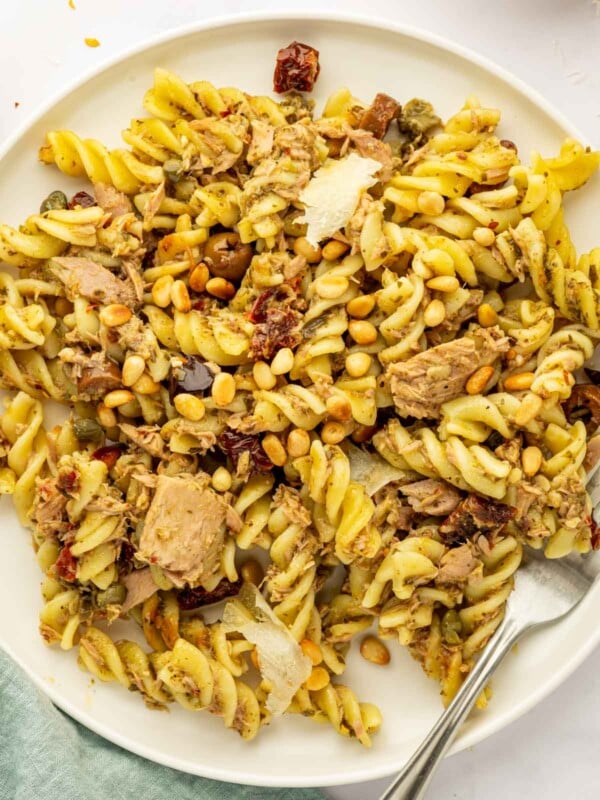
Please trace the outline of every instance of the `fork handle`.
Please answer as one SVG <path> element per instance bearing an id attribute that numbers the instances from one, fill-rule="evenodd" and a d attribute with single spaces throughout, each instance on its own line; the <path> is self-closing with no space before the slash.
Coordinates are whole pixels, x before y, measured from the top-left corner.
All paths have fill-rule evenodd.
<path id="1" fill-rule="evenodd" d="M 435 769 L 447 751 L 462 723 L 492 675 L 504 657 L 524 631 L 510 616 L 509 611 L 453 699 L 431 731 L 391 786 L 385 791 L 379 800 L 421 800 L 433 776 Z"/>

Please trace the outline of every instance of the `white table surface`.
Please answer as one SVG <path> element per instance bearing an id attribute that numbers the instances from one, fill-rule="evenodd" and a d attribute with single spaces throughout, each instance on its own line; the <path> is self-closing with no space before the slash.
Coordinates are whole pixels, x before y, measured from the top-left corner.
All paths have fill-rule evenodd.
<path id="1" fill-rule="evenodd" d="M 75 0 L 76 10 L 70 9 L 67 0 L 4 0 L 0 4 L 0 76 L 0 143 L 48 98 L 86 69 L 163 30 L 212 16 L 263 9 L 336 9 L 365 13 L 418 26 L 443 35 L 490 57 L 533 85 L 570 118 L 596 147 L 600 142 L 600 11 L 591 0 L 382 0 L 301 0 L 221 0 L 219 4 L 192 0 Z M 600 649 L 562 687 L 526 716 L 477 747 L 447 760 L 441 767 L 428 794 L 428 800 L 514 800 L 534 796 L 540 800 L 591 800 L 600 796 Z M 375 800 L 388 782 L 381 781 L 326 790 L 326 796 L 332 800 Z M 83 37 L 97 37 L 102 45 L 94 50 L 84 45 Z"/>

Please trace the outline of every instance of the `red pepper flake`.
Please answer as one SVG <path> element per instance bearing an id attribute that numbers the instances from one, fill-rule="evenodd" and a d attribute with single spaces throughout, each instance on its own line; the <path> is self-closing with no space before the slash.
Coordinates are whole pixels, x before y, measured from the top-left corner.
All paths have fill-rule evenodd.
<path id="1" fill-rule="evenodd" d="M 289 45 L 279 50 L 277 56 L 274 74 L 274 91 L 280 93 L 292 90 L 308 92 L 312 90 L 320 72 L 319 57 L 319 51 L 308 45 L 295 41 Z"/>
<path id="2" fill-rule="evenodd" d="M 236 470 L 241 454 L 247 451 L 250 456 L 250 469 L 252 473 L 261 473 L 266 472 L 272 469 L 273 465 L 262 447 L 259 436 L 248 434 L 228 428 L 223 431 L 218 438 L 217 443 L 220 448 L 231 460 Z"/>
<path id="3" fill-rule="evenodd" d="M 77 471 L 73 470 L 60 470 L 57 479 L 57 484 L 58 488 L 68 493 L 76 491 L 79 485 L 79 475 Z"/>
<path id="4" fill-rule="evenodd" d="M 108 471 L 114 467 L 124 448 L 123 444 L 114 444 L 105 446 L 99 448 L 92 453 L 92 459 L 99 460 L 106 464 Z"/>
<path id="5" fill-rule="evenodd" d="M 88 193 L 84 191 L 80 191 L 74 195 L 71 199 L 68 204 L 68 208 L 72 210 L 73 209 L 78 206 L 84 208 L 95 206 L 97 205 L 95 198 Z"/>
<path id="6" fill-rule="evenodd" d="M 57 559 L 54 565 L 54 568 L 58 577 L 65 581 L 72 582 L 76 580 L 77 559 L 73 555 L 69 546 L 64 546 L 61 550 Z"/>
<path id="7" fill-rule="evenodd" d="M 225 118 L 229 116 L 233 113 L 231 109 L 230 110 L 229 108 L 225 110 L 220 112 L 220 116 L 221 118 Z"/>
<path id="8" fill-rule="evenodd" d="M 489 229 L 494 230 L 499 226 L 499 221 L 495 220 L 493 220 L 489 223 L 488 227 Z"/>

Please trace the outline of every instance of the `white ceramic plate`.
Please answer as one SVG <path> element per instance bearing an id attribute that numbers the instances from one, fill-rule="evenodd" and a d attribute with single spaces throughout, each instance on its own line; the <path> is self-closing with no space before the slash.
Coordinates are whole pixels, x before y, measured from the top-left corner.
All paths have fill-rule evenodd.
<path id="1" fill-rule="evenodd" d="M 207 79 L 219 86 L 234 85 L 256 94 L 270 91 L 276 51 L 293 39 L 308 42 L 320 50 L 321 73 L 314 96 L 319 106 L 332 90 L 344 84 L 366 101 L 382 90 L 404 101 L 414 96 L 429 98 L 444 118 L 458 109 L 468 94 L 475 93 L 486 103 L 503 109 L 502 135 L 517 142 L 525 157 L 534 147 L 549 155 L 555 153 L 565 135 L 577 135 L 566 121 L 539 96 L 501 69 L 459 47 L 418 31 L 356 18 L 304 18 L 300 15 L 270 15 L 202 24 L 166 35 L 106 66 L 49 104 L 5 149 L 0 164 L 0 219 L 15 224 L 37 209 L 40 200 L 56 187 L 72 191 L 84 185 L 38 163 L 35 155 L 46 130 L 60 126 L 120 147 L 119 135 L 131 117 L 143 114 L 141 99 L 156 66 L 170 67 L 188 80 Z M 144 757 L 187 772 L 229 781 L 276 786 L 314 786 L 359 782 L 387 775 L 400 769 L 441 710 L 437 685 L 426 678 L 407 652 L 393 646 L 392 662 L 386 669 L 368 664 L 354 652 L 343 680 L 356 690 L 361 699 L 375 702 L 383 711 L 385 722 L 370 751 L 337 735 L 330 727 L 292 716 L 279 719 L 247 744 L 207 713 L 195 714 L 176 708 L 167 714 L 148 711 L 138 695 L 126 692 L 117 684 L 96 685 L 76 666 L 76 653 L 46 648 L 37 632 L 40 576 L 27 535 L 17 523 L 8 499 L 0 507 L 3 554 L 0 564 L 1 643 L 58 706 L 99 734 Z M 528 638 L 505 663 L 494 681 L 494 698 L 486 712 L 473 714 L 456 741 L 455 751 L 473 745 L 523 714 L 567 677 L 600 640 L 600 587 L 567 621 Z M 596 183 L 567 199 L 568 217 L 578 248 L 592 247 L 600 213 L 600 198 Z"/>

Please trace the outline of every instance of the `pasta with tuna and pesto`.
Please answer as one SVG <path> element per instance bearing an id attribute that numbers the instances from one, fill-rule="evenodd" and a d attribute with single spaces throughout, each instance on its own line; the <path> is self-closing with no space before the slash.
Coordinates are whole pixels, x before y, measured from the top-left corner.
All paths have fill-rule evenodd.
<path id="1" fill-rule="evenodd" d="M 368 746 L 382 723 L 381 712 L 343 681 L 352 641 L 375 664 L 387 665 L 396 646 L 407 647 L 450 700 L 501 621 L 525 548 L 541 549 L 549 559 L 600 547 L 586 486 L 586 472 L 597 458 L 600 392 L 592 357 L 600 335 L 600 247 L 578 256 L 570 236 L 563 207 L 599 167 L 600 155 L 569 138 L 555 156 L 535 154 L 525 163 L 501 127 L 500 112 L 471 97 L 445 124 L 426 100 L 377 95 L 369 105 L 342 88 L 329 98 L 320 117 L 304 93 L 319 71 L 310 58 L 300 87 L 285 75 L 286 58 L 278 62 L 279 99 L 184 79 L 160 68 L 143 101 L 147 117 L 132 120 L 117 150 L 68 130 L 49 131 L 39 153 L 41 161 L 80 182 L 73 197 L 56 188 L 19 227 L 0 224 L 0 370 L 6 400 L 0 422 L 0 493 L 12 496 L 19 521 L 30 529 L 43 576 L 40 632 L 46 644 L 76 650 L 81 668 L 139 693 L 148 707 L 206 710 L 248 740 L 285 711 L 323 722 Z M 47 399 L 65 406 L 64 423 L 50 428 L 44 418 Z M 134 641 L 113 636 L 112 623 L 126 619 L 143 634 Z M 207 621 L 205 606 L 221 603 L 217 621 Z"/>

